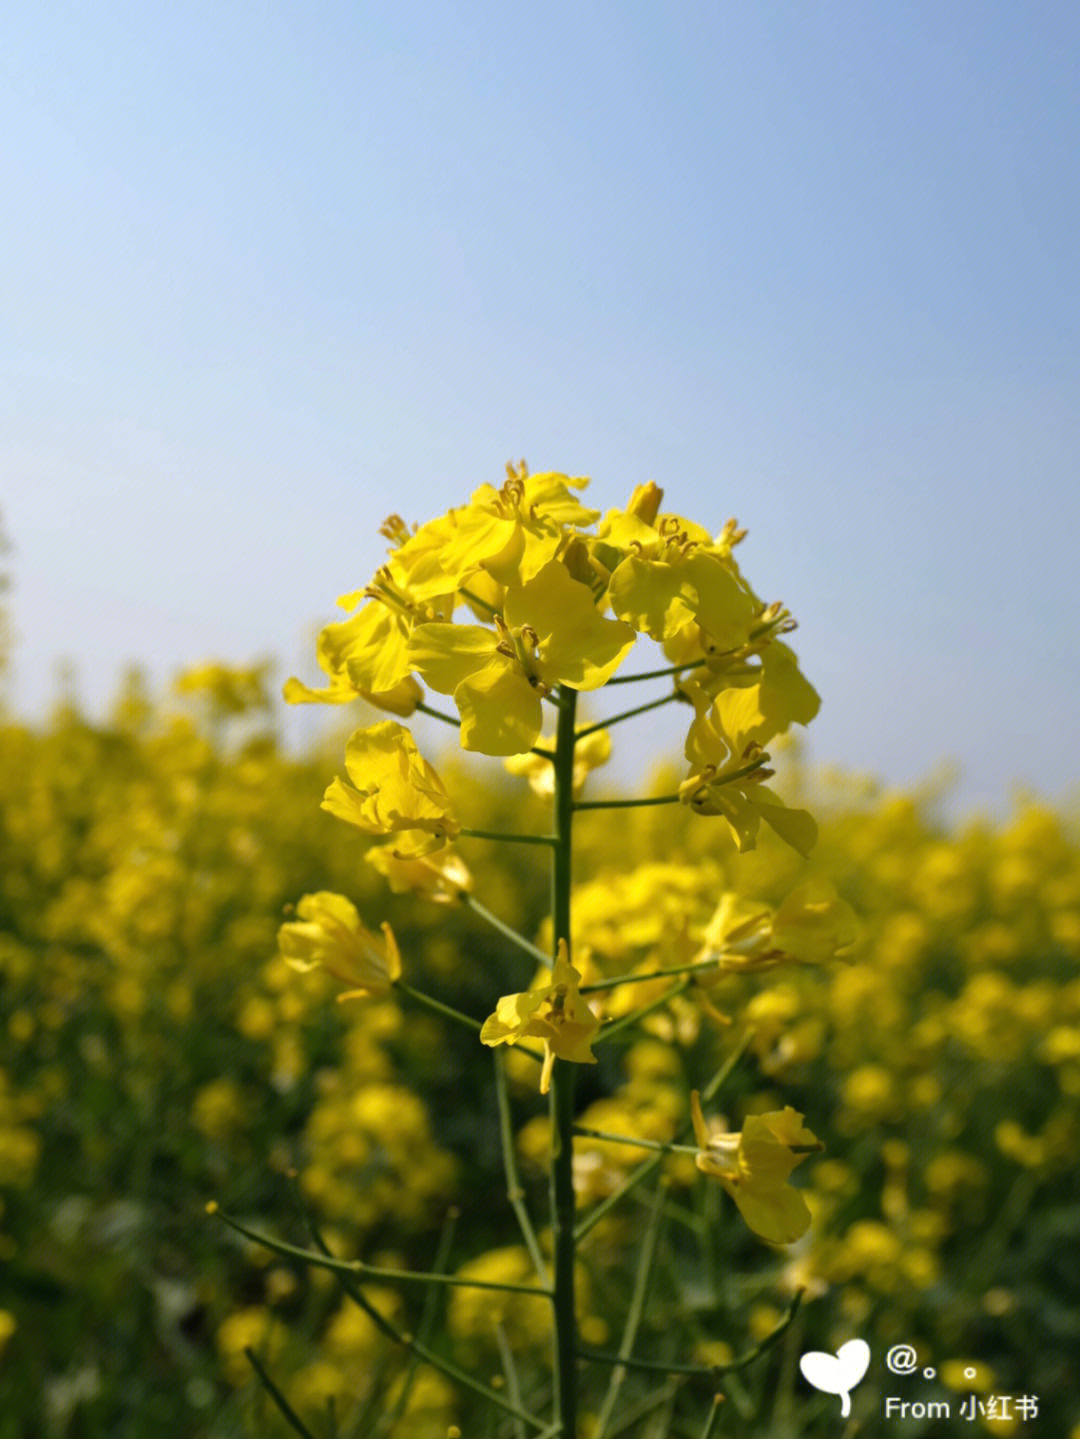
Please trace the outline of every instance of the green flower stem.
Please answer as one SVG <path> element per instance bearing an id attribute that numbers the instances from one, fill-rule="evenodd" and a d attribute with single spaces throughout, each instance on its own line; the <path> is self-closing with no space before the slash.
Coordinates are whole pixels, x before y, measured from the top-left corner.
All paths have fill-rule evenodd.
<path id="1" fill-rule="evenodd" d="M 521 1407 L 521 1395 L 520 1378 L 512 1350 L 502 1323 L 497 1323 L 495 1329 L 500 1358 L 509 1398 L 516 1406 Z M 518 1419 L 514 1421 L 516 1439 L 526 1439 L 526 1433 L 522 1420 Z"/>
<path id="2" fill-rule="evenodd" d="M 701 667 L 708 662 L 703 658 L 695 661 L 645 672 L 613 677 L 607 681 L 607 687 L 664 678 L 674 676 L 679 676 L 684 672 L 691 671 Z"/>
<path id="3" fill-rule="evenodd" d="M 663 1184 L 654 1197 L 652 1212 L 641 1249 L 633 1291 L 626 1317 L 618 1354 L 620 1361 L 628 1359 L 632 1352 L 643 1312 L 657 1247 L 661 1219 L 664 1211 L 663 1190 Z M 626 1362 L 621 1362 L 614 1367 L 595 1427 L 589 1439 L 604 1439 L 626 1374 Z"/>
<path id="4" fill-rule="evenodd" d="M 578 1135 L 603 1141 L 668 1153 L 681 1153 L 695 1155 L 699 1152 L 698 1147 L 673 1143 L 666 1143 L 605 1132 L 575 1125 L 574 1133 Z"/>
<path id="5" fill-rule="evenodd" d="M 335 1277 L 345 1293 L 369 1318 L 377 1329 L 393 1342 L 403 1346 L 413 1354 L 457 1383 L 487 1399 L 492 1405 L 525 1422 L 540 1432 L 540 1439 L 548 1439 L 548 1430 L 542 1422 L 466 1372 L 428 1347 L 425 1343 L 401 1331 L 375 1308 L 363 1293 L 354 1276 L 335 1271 Z M 309 1213 L 307 1222 L 314 1241 L 324 1256 L 331 1258 L 330 1250 Z"/>
<path id="6" fill-rule="evenodd" d="M 635 707 L 610 718 L 597 722 L 578 731 L 577 736 L 579 740 L 597 731 L 609 728 L 619 723 L 668 704 L 683 697 L 676 692 Z"/>
<path id="7" fill-rule="evenodd" d="M 541 1284 L 550 1290 L 550 1279 L 537 1236 L 526 1207 L 517 1165 L 514 1137 L 505 1069 L 505 1056 L 501 1050 L 493 1050 L 503 1163 L 507 1181 L 508 1198 L 517 1218 L 525 1242 Z"/>
<path id="8" fill-rule="evenodd" d="M 478 901 L 468 894 L 463 894 L 463 901 L 470 909 L 527 954 L 550 969 L 552 965 L 552 958 L 538 947 L 529 941 L 511 926 L 500 919 Z"/>
<path id="9" fill-rule="evenodd" d="M 662 1162 L 663 1156 L 659 1155 L 654 1158 L 643 1160 L 618 1188 L 598 1203 L 577 1225 L 574 1238 L 579 1242 L 624 1198 L 642 1183 Z M 733 1052 L 709 1082 L 702 1094 L 703 1102 L 707 1103 L 715 1098 L 728 1077 L 745 1053 L 753 1038 L 755 1031 L 751 1028 L 746 1031 Z M 692 1124 L 685 1124 L 678 1133 L 679 1140 L 691 1131 Z"/>
<path id="10" fill-rule="evenodd" d="M 422 1360 L 414 1349 L 410 1356 L 403 1382 L 393 1407 L 383 1414 L 374 1431 L 375 1436 L 389 1435 L 405 1413 Z M 437 1248 L 434 1263 L 434 1272 L 444 1273 L 448 1270 L 454 1232 L 460 1212 L 455 1206 L 447 1211 Z M 440 1290 L 432 1285 L 425 1297 L 417 1337 L 420 1344 L 426 1344 L 435 1327 L 440 1301 Z"/>
<path id="11" fill-rule="evenodd" d="M 304 1439 L 314 1439 L 314 1437 L 300 1419 L 287 1400 L 282 1392 L 272 1380 L 264 1367 L 250 1346 L 245 1346 L 243 1352 L 255 1371 L 260 1382 L 292 1429 Z"/>
<path id="12" fill-rule="evenodd" d="M 476 838 L 504 842 L 533 844 L 554 846 L 558 843 L 556 835 L 529 835 L 463 828 L 459 832 L 462 837 Z"/>
<path id="13" fill-rule="evenodd" d="M 580 991 L 583 995 L 595 992 L 609 990 L 626 984 L 643 983 L 658 979 L 717 969 L 720 959 L 710 959 L 686 965 L 656 970 L 641 974 L 628 974 L 580 986 Z"/>
<path id="14" fill-rule="evenodd" d="M 550 1296 L 551 1291 L 545 1288 L 467 1278 L 439 1273 L 399 1270 L 368 1265 L 362 1261 L 345 1261 L 283 1242 L 250 1229 L 217 1207 L 213 1211 L 227 1226 L 250 1240 L 284 1257 L 298 1260 L 309 1266 L 356 1277 L 426 1285 L 430 1284 L 521 1293 L 533 1296 Z"/>
<path id="15" fill-rule="evenodd" d="M 795 1294 L 784 1317 L 760 1342 L 732 1361 L 712 1366 L 705 1366 L 629 1357 L 583 1348 L 578 1350 L 581 1356 L 593 1362 L 659 1373 L 717 1379 L 726 1374 L 745 1368 L 778 1342 L 794 1321 L 800 1307 L 804 1293 L 800 1288 Z"/>
<path id="16" fill-rule="evenodd" d="M 401 979 L 391 981 L 394 988 L 418 1004 L 475 1032 L 479 1032 L 482 1027 L 481 1022 L 455 1009 L 412 987 Z"/>
<path id="17" fill-rule="evenodd" d="M 665 1005 L 672 999 L 685 992 L 690 984 L 690 978 L 684 978 L 648 1004 L 623 1016 L 601 1029 L 593 1044 L 605 1042 L 624 1029 L 640 1021 Z"/>
<path id="18" fill-rule="evenodd" d="M 475 1032 L 482 1030 L 482 1023 L 416 989 L 399 979 L 391 982 L 395 989 L 423 1007 Z M 541 1063 L 544 1059 L 544 1054 L 525 1045 L 517 1045 L 518 1051 Z"/>
<path id="19" fill-rule="evenodd" d="M 552 1072 L 550 1096 L 552 1135 L 550 1181 L 550 1210 L 553 1240 L 554 1293 L 553 1416 L 564 1439 L 577 1439 L 577 1347 L 575 1289 L 575 1196 L 573 1184 L 573 1141 L 575 1064 L 556 1059 Z M 559 711 L 554 768 L 554 845 L 552 875 L 553 952 L 557 953 L 560 939 L 570 946 L 573 798 L 576 692 L 564 686 L 559 691 Z"/>
<path id="20" fill-rule="evenodd" d="M 718 1393 L 714 1398 L 712 1406 L 707 1417 L 705 1426 L 702 1433 L 702 1439 L 712 1439 L 719 1419 L 724 1396 Z"/>
<path id="21" fill-rule="evenodd" d="M 658 797 L 646 797 L 617 800 L 580 801 L 574 803 L 573 808 L 577 810 L 587 810 L 641 807 L 679 802 L 681 796 L 677 793 Z"/>
<path id="22" fill-rule="evenodd" d="M 416 706 L 416 710 L 443 723 L 459 728 L 461 723 L 459 719 L 431 707 L 424 702 L 418 702 Z"/>
<path id="23" fill-rule="evenodd" d="M 494 617 L 500 613 L 497 608 L 482 599 L 470 590 L 463 588 L 459 588 L 458 592 L 462 597 L 485 610 Z"/>

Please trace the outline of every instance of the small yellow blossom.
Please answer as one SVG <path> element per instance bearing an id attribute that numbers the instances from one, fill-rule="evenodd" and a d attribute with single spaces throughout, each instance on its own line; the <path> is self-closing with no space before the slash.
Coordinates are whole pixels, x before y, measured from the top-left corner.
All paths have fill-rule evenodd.
<path id="1" fill-rule="evenodd" d="M 711 704 L 699 685 L 688 682 L 682 687 L 694 704 L 697 715 L 689 731 L 684 752 L 693 769 L 679 789 L 680 799 L 698 814 L 721 816 L 727 821 L 740 852 L 755 849 L 757 833 L 762 819 L 785 841 L 805 857 L 817 841 L 817 825 L 806 810 L 788 808 L 782 799 L 762 783 L 774 773 L 764 766 L 769 757 L 756 741 L 746 739 L 747 714 L 741 707 L 743 690 L 726 690 Z"/>
<path id="2" fill-rule="evenodd" d="M 302 972 L 321 967 L 349 988 L 338 999 L 382 997 L 401 974 L 401 960 L 396 940 L 388 923 L 382 924 L 383 938 L 379 938 L 364 926 L 354 905 L 345 897 L 328 891 L 303 896 L 296 907 L 298 920 L 281 925 L 278 937 L 280 953 L 292 968 Z"/>
<path id="3" fill-rule="evenodd" d="M 494 627 L 441 623 L 418 624 L 409 642 L 410 661 L 434 691 L 452 695 L 461 715 L 461 745 L 465 749 L 496 756 L 521 754 L 534 746 L 542 728 L 542 698 L 560 684 L 582 691 L 602 687 L 625 657 L 637 638 L 629 624 L 601 617 L 589 588 L 573 578 L 560 560 L 550 560 L 525 584 L 507 588 L 501 617 L 496 615 Z"/>
<path id="4" fill-rule="evenodd" d="M 495 1013 L 485 1021 L 480 1036 L 482 1043 L 493 1046 L 503 1043 L 512 1045 L 522 1038 L 530 1037 L 544 1039 L 545 1057 L 540 1086 L 541 1093 L 548 1093 L 555 1056 L 579 1063 L 597 1063 L 590 1046 L 601 1024 L 580 994 L 581 974 L 570 964 L 565 940 L 560 939 L 550 983 L 543 988 L 502 997 L 499 1001 Z"/>
<path id="5" fill-rule="evenodd" d="M 385 721 L 353 733 L 346 747 L 346 768 L 353 786 L 336 777 L 327 790 L 321 807 L 370 834 L 398 834 L 395 850 L 399 857 L 414 858 L 430 853 L 458 835 L 461 826 L 452 812 L 448 795 L 436 771 L 422 758 L 410 733 L 394 721 Z"/>
<path id="6" fill-rule="evenodd" d="M 412 892 L 432 902 L 442 904 L 456 904 L 473 889 L 473 878 L 467 866 L 460 856 L 447 849 L 416 858 L 404 858 L 397 854 L 392 844 L 370 847 L 363 858 L 387 879 L 391 890 L 395 893 Z"/>
<path id="7" fill-rule="evenodd" d="M 716 959 L 718 968 L 696 975 L 697 983 L 709 986 L 728 970 L 762 970 L 786 963 L 820 964 L 844 954 L 856 940 L 860 931 L 853 909 L 837 895 L 833 885 L 820 879 L 808 881 L 792 890 L 773 915 L 760 905 L 729 892 L 723 895 L 706 930 L 704 944 L 697 956 L 698 960 Z"/>
<path id="8" fill-rule="evenodd" d="M 803 1116 L 792 1108 L 748 1117 L 740 1133 L 710 1133 L 702 1111 L 699 1092 L 695 1090 L 690 1097 L 694 1130 L 699 1149 L 695 1162 L 700 1171 L 717 1178 L 736 1203 L 749 1227 L 762 1238 L 773 1244 L 789 1244 L 800 1238 L 810 1226 L 811 1215 L 801 1194 L 786 1182 L 807 1151 L 824 1148 L 803 1123 Z"/>

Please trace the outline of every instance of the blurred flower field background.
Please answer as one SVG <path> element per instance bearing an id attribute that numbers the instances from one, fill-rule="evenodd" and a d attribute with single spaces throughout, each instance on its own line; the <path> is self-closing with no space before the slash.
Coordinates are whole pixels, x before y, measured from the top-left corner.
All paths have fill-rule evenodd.
<path id="1" fill-rule="evenodd" d="M 471 912 L 394 895 L 364 857 L 366 841 L 317 804 L 342 736 L 297 757 L 279 742 L 270 670 L 208 666 L 156 698 L 133 672 L 105 721 L 90 721 L 69 696 L 43 727 L 5 719 L 0 745 L 0 1436 L 245 1436 L 289 1433 L 243 1353 L 249 1346 L 314 1434 L 427 1439 L 458 1423 L 467 1439 L 514 1430 L 477 1412 L 439 1373 L 414 1371 L 333 1280 L 246 1243 L 205 1213 L 212 1200 L 255 1229 L 306 1245 L 309 1214 L 338 1255 L 396 1267 L 458 1271 L 514 1283 L 530 1270 L 507 1204 L 489 1051 L 402 997 L 337 1006 L 325 975 L 296 975 L 277 954 L 277 927 L 301 894 L 332 889 L 351 898 L 368 924 L 391 919 L 408 982 L 481 1017 L 495 995 L 525 987 L 521 957 Z M 1080 1125 L 1080 842 L 1075 815 L 1020 801 L 1007 822 L 945 823 L 933 794 L 904 795 L 838 772 L 807 773 L 790 742 L 784 754 L 786 799 L 812 807 L 822 833 L 809 861 L 770 836 L 748 855 L 678 805 L 582 816 L 576 831 L 575 943 L 631 946 L 655 970 L 707 924 L 725 888 L 774 906 L 798 883 L 825 877 L 856 910 L 862 933 L 846 964 L 730 976 L 623 1032 L 580 1077 L 581 1124 L 665 1142 L 685 1123 L 692 1087 L 753 1031 L 721 1098 L 729 1124 L 790 1103 L 826 1144 L 795 1176 L 814 1223 L 797 1245 L 774 1250 L 750 1232 L 718 1185 L 696 1184 L 692 1158 L 666 1158 L 668 1216 L 636 1352 L 684 1363 L 721 1364 L 755 1346 L 805 1293 L 788 1332 L 757 1364 L 726 1378 L 721 1434 L 837 1434 L 836 1399 L 811 1392 L 798 1374 L 798 1354 L 864 1336 L 876 1356 L 864 1388 L 958 1401 L 971 1392 L 1038 1395 L 1038 1424 L 984 1421 L 989 1432 L 1080 1433 L 1075 1358 L 1080 1340 L 1080 1205 L 1075 1174 Z M 502 1373 L 494 1332 L 542 1376 L 546 1303 L 517 1295 L 457 1289 L 449 1299 L 381 1286 L 368 1293 L 381 1310 L 480 1376 Z M 584 1342 L 614 1348 L 650 1211 L 642 1188 L 598 1224 L 582 1244 L 579 1295 Z M 524 933 L 540 937 L 548 903 L 546 870 L 529 851 L 464 838 L 457 849 L 477 876 L 477 899 Z M 698 1435 L 713 1392 L 696 1380 L 629 1370 L 622 1390 L 634 1435 Z M 471 798 L 467 823 L 490 831 L 543 823 L 544 803 L 498 765 L 464 779 L 445 755 L 439 771 Z M 532 1066 L 513 1054 L 509 1069 L 523 1185 L 542 1187 L 548 1132 Z M 579 1140 L 579 1201 L 601 1200 L 648 1151 Z M 897 1342 L 912 1343 L 938 1376 L 931 1384 L 889 1378 L 880 1359 Z M 934 1435 L 936 1420 L 906 1420 L 903 1433 Z M 657 856 L 627 884 L 627 856 Z M 656 772 L 656 793 L 670 790 L 678 774 Z M 877 1434 L 873 1417 L 843 1433 Z"/>

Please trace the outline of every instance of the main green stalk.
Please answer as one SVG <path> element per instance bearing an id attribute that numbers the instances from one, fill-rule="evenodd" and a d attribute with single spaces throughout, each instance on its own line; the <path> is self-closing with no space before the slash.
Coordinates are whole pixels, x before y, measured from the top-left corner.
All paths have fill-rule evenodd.
<path id="1" fill-rule="evenodd" d="M 552 1142 L 550 1201 L 553 1234 L 554 1396 L 554 1418 L 564 1439 L 577 1439 L 577 1344 L 574 1275 L 575 1263 L 573 1160 L 574 1086 L 576 1065 L 557 1060 L 553 1068 L 550 1095 Z M 557 955 L 559 942 L 565 939 L 572 963 L 575 959 L 570 945 L 573 795 L 576 692 L 562 685 L 559 692 L 559 713 L 554 762 L 554 832 L 552 886 L 553 953 Z"/>

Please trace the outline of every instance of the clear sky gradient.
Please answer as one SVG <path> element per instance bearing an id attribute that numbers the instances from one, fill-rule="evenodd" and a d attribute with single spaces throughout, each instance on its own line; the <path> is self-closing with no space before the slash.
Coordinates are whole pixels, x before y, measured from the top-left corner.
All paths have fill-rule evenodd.
<path id="1" fill-rule="evenodd" d="M 501 476 L 505 459 L 594 477 L 589 499 L 605 509 L 649 477 L 666 486 L 669 505 L 717 529 L 731 513 L 751 530 L 740 558 L 757 591 L 790 604 L 802 623 L 794 642 L 825 703 L 810 733 L 812 755 L 908 784 L 950 756 L 961 766 L 957 804 L 1001 808 L 1015 779 L 1053 796 L 1079 781 L 1080 487 L 1080 9 L 1073 3 L 745 4 L 16 5 L 5 13 L 0 50 L 0 508 L 13 551 L 17 708 L 42 712 L 58 656 L 76 658 L 87 704 L 101 707 L 126 662 L 142 661 L 156 681 L 204 656 L 241 662 L 266 653 L 313 681 L 312 630 L 380 561 L 379 521 L 391 510 L 421 521 Z"/>

